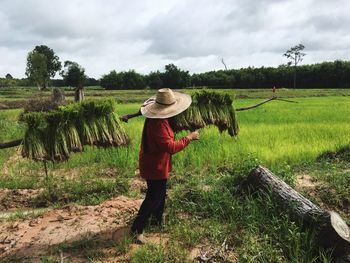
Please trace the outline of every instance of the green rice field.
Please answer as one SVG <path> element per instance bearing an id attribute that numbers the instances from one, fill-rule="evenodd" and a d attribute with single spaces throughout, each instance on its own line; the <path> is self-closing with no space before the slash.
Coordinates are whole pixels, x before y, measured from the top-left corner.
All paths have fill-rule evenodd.
<path id="1" fill-rule="evenodd" d="M 225 133 L 220 134 L 216 127 L 207 127 L 199 130 L 201 140 L 192 142 L 186 149 L 173 157 L 173 172 L 170 176 L 169 185 L 170 192 L 166 208 L 168 220 L 163 231 L 170 236 L 171 246 L 147 245 L 134 250 L 129 257 L 130 262 L 186 262 L 188 253 L 198 245 L 207 244 L 218 247 L 226 237 L 233 247 L 230 256 L 239 262 L 332 262 L 332 252 L 318 247 L 314 229 L 304 229 L 276 208 L 268 195 L 237 197 L 235 191 L 241 180 L 258 164 L 264 165 L 298 190 L 298 176 L 305 174 L 320 184 L 316 197 L 304 189 L 304 194 L 316 203 L 330 207 L 340 213 L 350 223 L 350 193 L 347 187 L 350 183 L 349 154 L 334 160 L 319 158 L 326 152 L 337 152 L 341 149 L 350 149 L 350 90 L 323 90 L 280 90 L 279 96 L 289 98 L 292 102 L 276 100 L 254 109 L 236 112 L 240 130 L 238 137 L 232 137 Z M 68 161 L 48 166 L 51 180 L 44 180 L 44 169 L 42 163 L 21 158 L 16 148 L 0 150 L 0 189 L 33 189 L 55 187 L 54 193 L 42 195 L 40 205 L 36 202 L 32 207 L 60 207 L 72 203 L 94 205 L 121 194 L 131 197 L 140 196 L 128 188 L 127 181 L 135 177 L 138 166 L 138 155 L 144 118 L 139 116 L 122 125 L 131 138 L 131 144 L 125 147 L 104 149 L 88 146 L 83 153 L 73 153 Z M 153 91 L 103 91 L 96 88 L 87 91 L 87 99 L 98 98 L 114 98 L 118 100 L 117 112 L 119 116 L 137 111 L 143 99 L 154 93 Z M 0 142 L 22 138 L 25 126 L 17 120 L 22 109 L 0 110 Z M 237 108 L 255 104 L 271 95 L 269 90 L 237 90 L 228 92 L 234 99 L 233 107 Z M 33 91 L 25 89 L 23 97 L 19 88 L 12 91 L 0 89 L 0 101 L 23 100 L 33 96 Z M 103 262 L 103 252 L 95 254 L 90 262 Z M 120 253 L 127 253 L 130 243 L 126 242 L 123 247 L 113 248 Z M 42 262 L 55 262 L 55 255 L 47 254 Z M 87 240 L 83 248 L 96 249 L 96 245 Z M 115 170 L 113 177 L 103 176 L 103 171 Z M 177 137 L 185 136 L 187 132 L 181 132 Z M 182 218 L 183 213 L 189 216 Z"/>

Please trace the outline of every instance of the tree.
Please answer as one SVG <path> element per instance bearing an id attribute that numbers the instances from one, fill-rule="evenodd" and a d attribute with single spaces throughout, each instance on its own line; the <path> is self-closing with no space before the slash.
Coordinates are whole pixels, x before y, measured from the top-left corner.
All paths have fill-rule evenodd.
<path id="1" fill-rule="evenodd" d="M 85 69 L 81 67 L 78 63 L 70 61 L 65 61 L 64 63 L 64 67 L 65 69 L 61 72 L 61 76 L 62 76 L 66 84 L 67 85 L 75 88 L 75 100 L 76 102 L 80 102 L 82 101 L 84 97 L 83 90 L 85 79 L 86 81 Z"/>
<path id="2" fill-rule="evenodd" d="M 13 79 L 12 75 L 8 73 L 7 73 L 5 77 L 5 78 L 9 80 Z"/>
<path id="3" fill-rule="evenodd" d="M 118 73 L 114 70 L 112 70 L 109 74 L 103 75 L 100 81 L 101 86 L 106 89 L 121 89 L 122 83 L 122 78 L 120 74 L 116 74 Z"/>
<path id="4" fill-rule="evenodd" d="M 190 85 L 190 76 L 188 71 L 184 71 L 180 69 L 173 64 L 169 64 L 165 66 L 165 72 L 163 76 L 163 83 L 164 87 L 175 88 L 182 88 L 186 87 Z"/>
<path id="5" fill-rule="evenodd" d="M 307 54 L 302 52 L 303 51 L 305 47 L 303 44 L 300 44 L 293 47 L 286 51 L 283 56 L 290 60 L 289 65 L 293 64 L 294 68 L 294 70 L 293 87 L 296 88 L 296 72 L 298 63 L 302 61 L 304 56 Z"/>
<path id="6" fill-rule="evenodd" d="M 28 53 L 27 60 L 27 66 L 25 74 L 27 75 L 29 79 L 37 85 L 39 89 L 47 87 L 46 86 L 48 74 L 47 65 L 47 61 L 46 56 L 36 51 L 32 51 Z"/>
<path id="7" fill-rule="evenodd" d="M 132 70 L 117 73 L 114 69 L 113 71 L 106 75 L 103 75 L 100 81 L 102 87 L 106 89 L 141 89 L 145 88 L 145 80 L 144 76 Z"/>
<path id="8" fill-rule="evenodd" d="M 145 87 L 145 83 L 144 78 L 141 74 L 137 73 L 133 70 L 129 70 L 129 71 L 118 73 L 121 75 L 122 83 L 121 88 L 124 89 L 142 89 Z"/>
<path id="9" fill-rule="evenodd" d="M 146 78 L 146 82 L 149 87 L 153 89 L 158 89 L 162 87 L 163 85 L 163 79 L 162 81 L 163 74 L 161 72 L 157 71 L 155 72 L 150 72 Z"/>
<path id="10" fill-rule="evenodd" d="M 40 72 L 43 74 L 45 73 L 46 74 L 40 77 L 40 78 L 46 80 L 40 85 L 42 89 L 46 89 L 47 85 L 51 77 L 52 79 L 58 71 L 61 70 L 61 62 L 59 61 L 59 57 L 54 53 L 53 49 L 50 48 L 44 45 L 39 45 L 41 46 L 36 46 L 32 52 L 35 52 L 45 57 L 46 69 L 44 73 L 44 71 Z M 30 68 L 30 69 L 26 71 L 27 76 L 30 77 L 32 73 L 33 67 Z M 30 62 L 31 64 L 30 58 L 28 52 L 27 65 L 27 69 L 28 69 Z"/>
<path id="11" fill-rule="evenodd" d="M 47 67 L 48 73 L 50 78 L 53 78 L 55 76 L 56 72 L 60 71 L 62 66 L 58 56 L 54 53 L 53 49 L 50 48 L 45 45 L 35 46 L 34 50 L 44 55 L 47 59 Z"/>

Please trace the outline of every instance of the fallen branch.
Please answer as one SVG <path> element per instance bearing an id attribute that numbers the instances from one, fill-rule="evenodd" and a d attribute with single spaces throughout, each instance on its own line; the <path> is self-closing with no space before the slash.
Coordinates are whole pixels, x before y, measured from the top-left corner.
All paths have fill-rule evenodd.
<path id="1" fill-rule="evenodd" d="M 19 140 L 15 140 L 3 143 L 0 143 L 0 149 L 4 149 L 18 146 L 22 144 L 23 139 L 17 139 Z"/>

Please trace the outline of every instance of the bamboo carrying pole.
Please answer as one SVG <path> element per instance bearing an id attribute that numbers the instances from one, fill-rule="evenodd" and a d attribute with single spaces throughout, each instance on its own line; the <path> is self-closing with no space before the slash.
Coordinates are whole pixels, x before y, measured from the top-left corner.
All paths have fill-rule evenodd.
<path id="1" fill-rule="evenodd" d="M 23 140 L 24 139 L 16 139 L 18 140 L 9 141 L 4 143 L 0 143 L 0 149 L 4 149 L 18 146 L 22 144 Z"/>
<path id="2" fill-rule="evenodd" d="M 253 109 L 263 105 L 271 101 L 275 100 L 279 100 L 287 102 L 295 103 L 299 103 L 298 102 L 289 100 L 282 99 L 277 97 L 278 96 L 274 96 L 261 102 L 257 104 L 245 107 L 235 109 L 235 111 L 243 111 Z M 140 110 L 137 112 L 132 114 L 128 114 L 121 117 L 121 120 L 125 122 L 128 122 L 128 120 L 142 115 Z"/>

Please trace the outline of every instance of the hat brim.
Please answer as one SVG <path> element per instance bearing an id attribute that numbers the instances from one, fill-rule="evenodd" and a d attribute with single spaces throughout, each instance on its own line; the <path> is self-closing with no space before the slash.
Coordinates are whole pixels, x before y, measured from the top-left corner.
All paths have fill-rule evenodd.
<path id="1" fill-rule="evenodd" d="M 141 107 L 141 111 L 142 115 L 146 117 L 146 118 L 161 119 L 169 118 L 177 115 L 184 111 L 191 105 L 192 101 L 191 96 L 189 95 L 178 92 L 174 92 L 175 99 L 175 103 L 170 105 L 166 105 L 160 104 L 155 102 L 155 96 L 152 97 L 145 101 L 144 106 Z"/>

